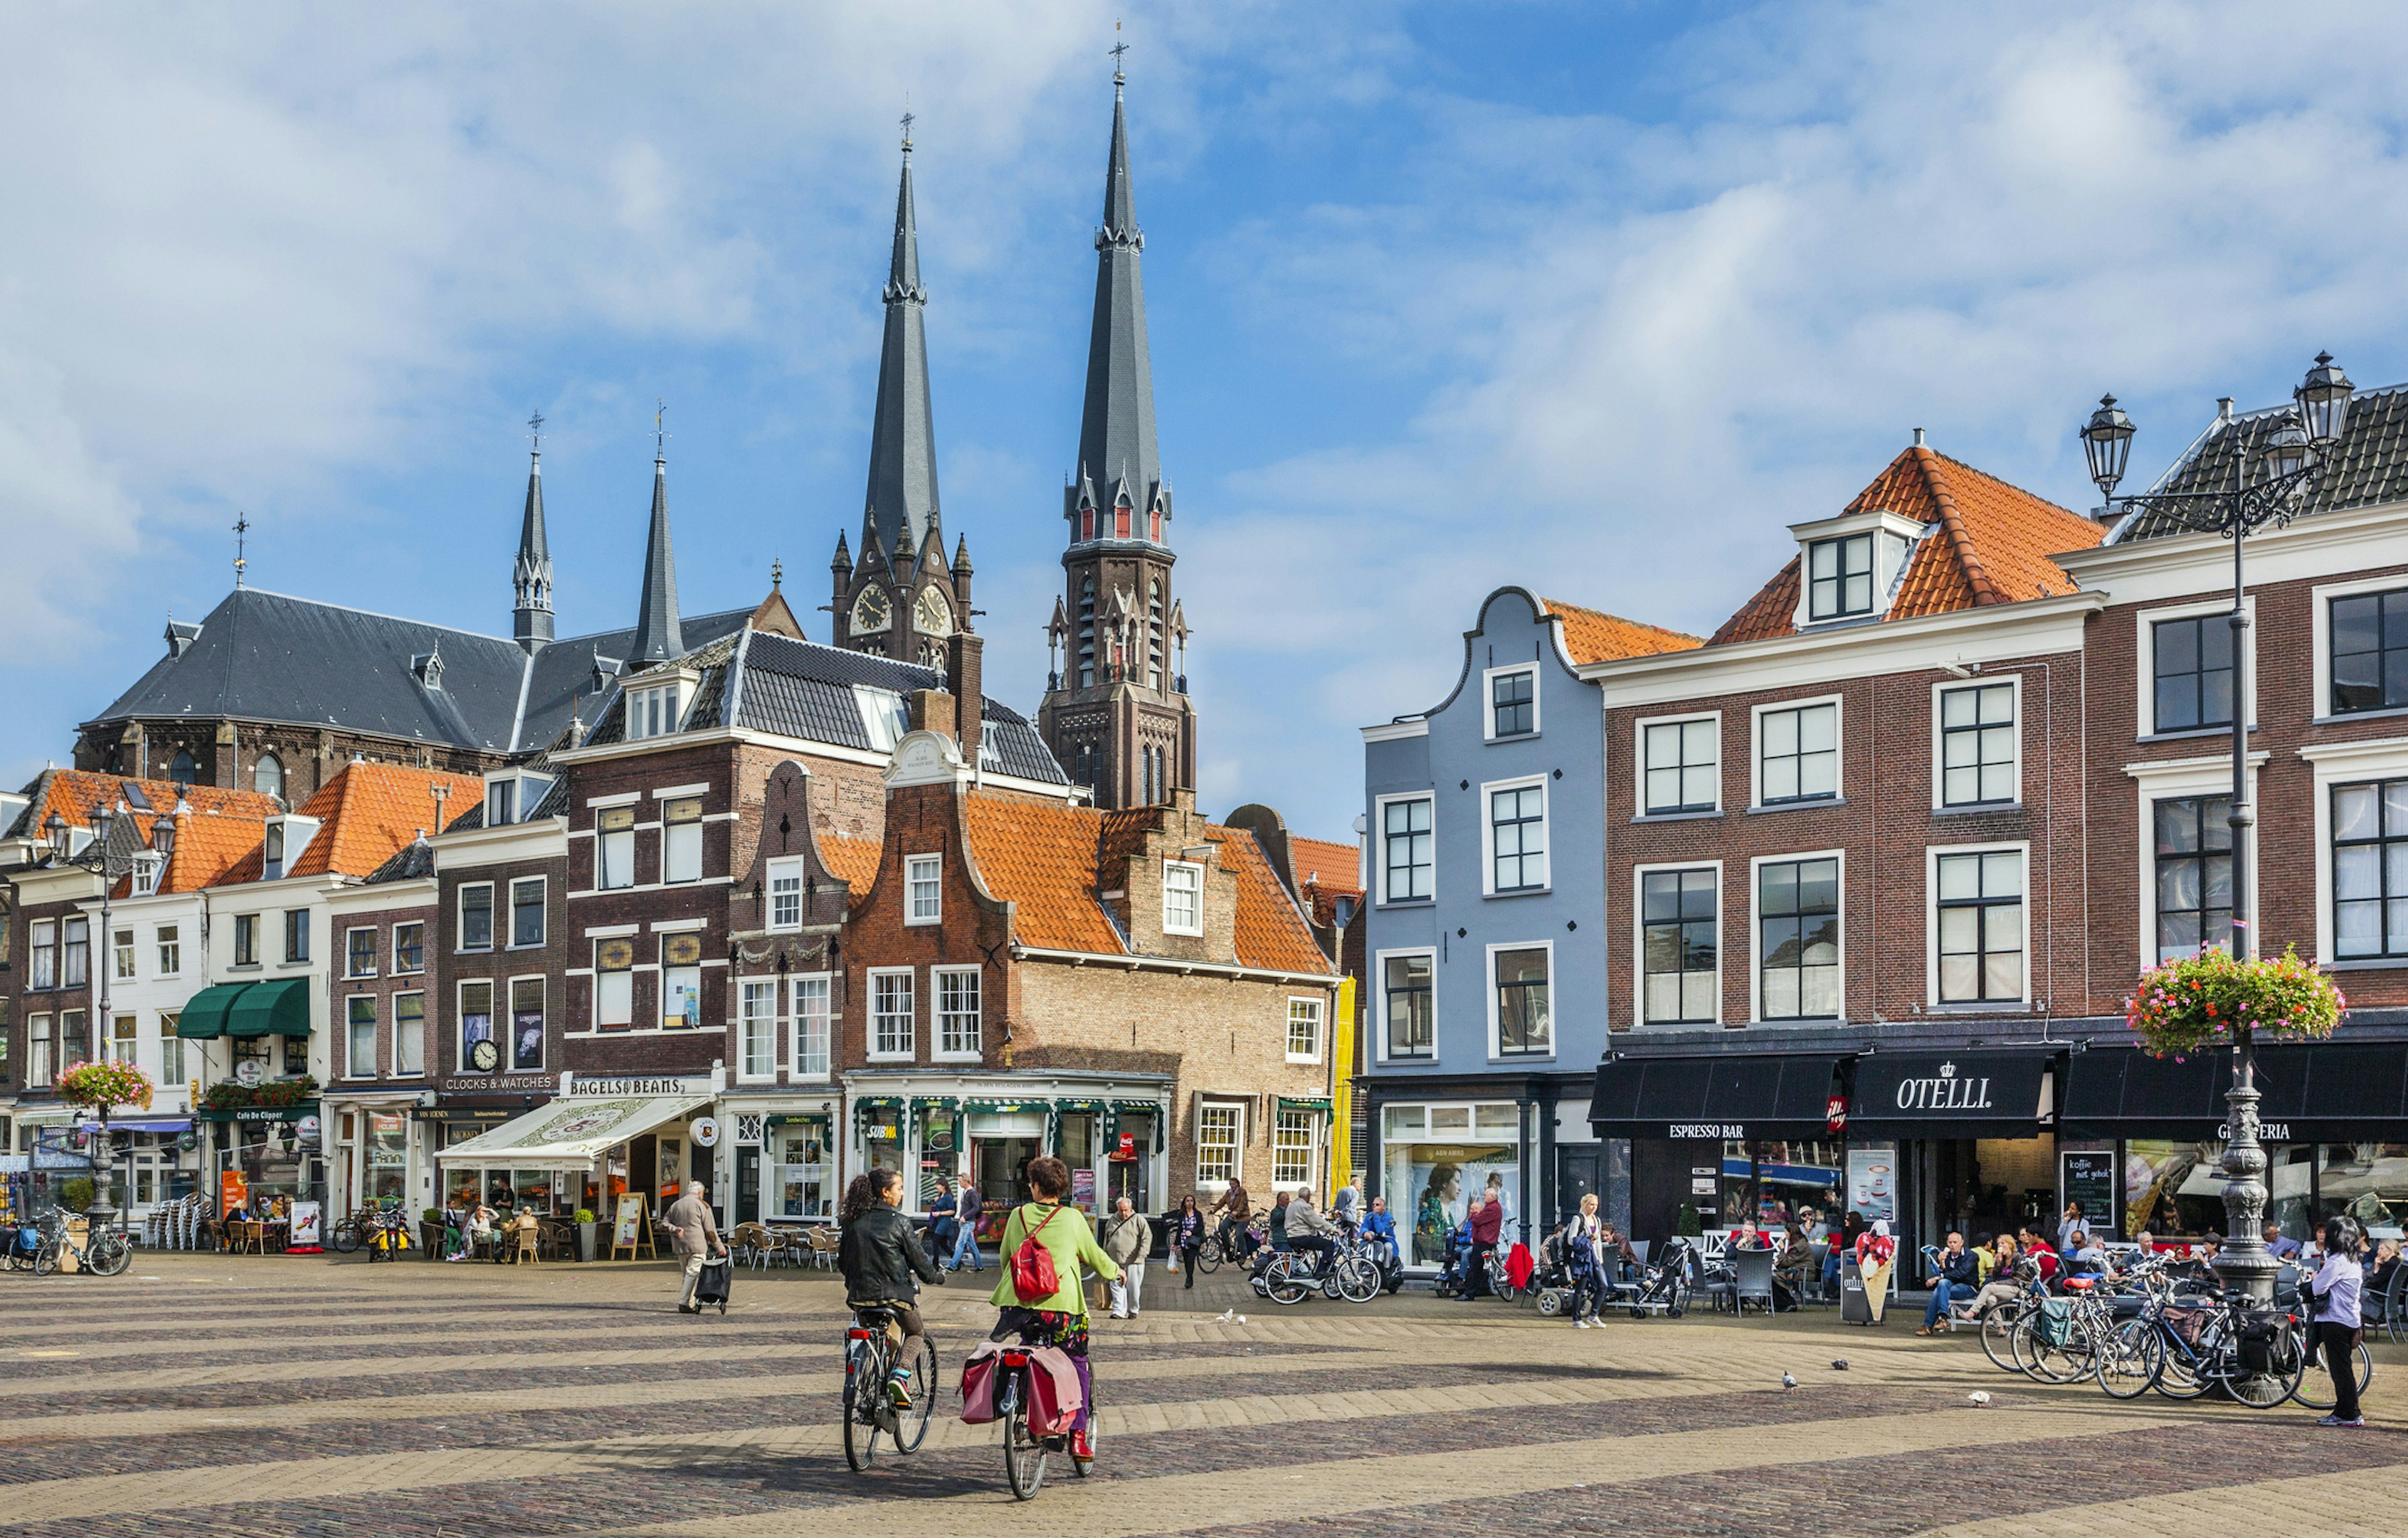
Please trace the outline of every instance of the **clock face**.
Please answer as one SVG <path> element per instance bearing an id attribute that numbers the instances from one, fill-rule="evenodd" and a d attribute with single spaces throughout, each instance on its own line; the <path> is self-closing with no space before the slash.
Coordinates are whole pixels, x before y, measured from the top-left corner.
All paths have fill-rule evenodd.
<path id="1" fill-rule="evenodd" d="M 471 1044 L 469 1056 L 471 1066 L 480 1071 L 493 1071 L 498 1065 L 499 1054 L 497 1044 L 490 1040 L 480 1040 Z"/>
<path id="2" fill-rule="evenodd" d="M 950 602 L 939 589 L 931 587 L 923 591 L 915 606 L 914 616 L 915 627 L 922 633 L 939 637 L 949 636 L 953 628 Z"/>
<path id="3" fill-rule="evenodd" d="M 853 611 L 851 627 L 855 633 L 870 633 L 886 631 L 891 627 L 893 620 L 892 605 L 884 590 L 874 586 L 864 590 L 858 597 Z"/>

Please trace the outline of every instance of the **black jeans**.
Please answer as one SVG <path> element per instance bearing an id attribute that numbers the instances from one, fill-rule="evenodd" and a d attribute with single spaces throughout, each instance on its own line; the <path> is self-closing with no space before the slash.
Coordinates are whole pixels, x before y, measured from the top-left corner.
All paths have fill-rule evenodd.
<path id="1" fill-rule="evenodd" d="M 1332 1248 L 1330 1241 L 1316 1234 L 1290 1238 L 1289 1244 L 1290 1251 L 1311 1257 L 1311 1274 L 1317 1279 L 1326 1272 Z"/>
<path id="2" fill-rule="evenodd" d="M 1491 1295 L 1487 1267 L 1487 1260 L 1496 1248 L 1494 1243 L 1474 1243 L 1467 1267 L 1465 1296 L 1469 1299 Z"/>
<path id="3" fill-rule="evenodd" d="M 2356 1357 L 2358 1330 L 2357 1327 L 2327 1321 L 2315 1323 L 2316 1342 L 2324 1365 L 2334 1386 L 2336 1401 L 2334 1414 L 2341 1418 L 2353 1420 L 2359 1417 L 2360 1412 L 2356 1377 Z"/>
<path id="4" fill-rule="evenodd" d="M 1194 1279 L 1197 1258 L 1200 1245 L 1181 1245 L 1177 1252 L 1184 1267 L 1186 1286 L 1192 1287 Z"/>

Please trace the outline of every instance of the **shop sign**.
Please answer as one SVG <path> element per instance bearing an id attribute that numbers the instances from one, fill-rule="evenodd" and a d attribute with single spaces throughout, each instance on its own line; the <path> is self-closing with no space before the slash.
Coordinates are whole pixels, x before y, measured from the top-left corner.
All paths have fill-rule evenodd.
<path id="1" fill-rule="evenodd" d="M 1713 1179 L 1693 1177 L 1691 1187 L 1693 1195 L 1713 1195 L 1715 1189 L 1715 1184 Z"/>
<path id="2" fill-rule="evenodd" d="M 1835 1137 L 1844 1134 L 1847 1121 L 1847 1103 L 1845 1096 L 1833 1094 L 1827 1098 L 1827 1132 Z"/>
<path id="3" fill-rule="evenodd" d="M 1112 1159 L 1120 1161 L 1133 1161 L 1139 1157 L 1135 1144 L 1135 1134 L 1124 1132 L 1118 1135 L 1118 1143 L 1111 1156 Z"/>
<path id="4" fill-rule="evenodd" d="M 1991 1078 L 1958 1078 L 1954 1062 L 1942 1062 L 1936 1077 L 1900 1079 L 1895 1093 L 1896 1109 L 1902 1111 L 1978 1111 L 1994 1109 L 1991 1098 Z"/>
<path id="5" fill-rule="evenodd" d="M 243 1107 L 227 1110 L 204 1111 L 204 1114 L 208 1120 L 247 1123 L 284 1121 L 297 1123 L 316 1121 L 318 1102 L 312 1101 L 299 1105 L 277 1107 Z"/>
<path id="6" fill-rule="evenodd" d="M 321 1118 L 313 1114 L 298 1117 L 294 1124 L 297 1140 L 304 1147 L 313 1147 L 318 1144 L 322 1131 Z"/>
<path id="7" fill-rule="evenodd" d="M 712 1093 L 708 1080 L 671 1077 L 654 1078 L 579 1078 L 572 1080 L 563 1093 L 573 1098 L 642 1098 L 669 1097 Z"/>
<path id="8" fill-rule="evenodd" d="M 706 1148 L 716 1146 L 721 1131 L 715 1117 L 705 1116 L 695 1119 L 690 1126 L 690 1132 L 695 1143 Z"/>
<path id="9" fill-rule="evenodd" d="M 2262 1122 L 2258 1123 L 2258 1136 L 2262 1141 L 2283 1143 L 2293 1141 L 2291 1132 L 2286 1122 Z M 2233 1135 L 2229 1124 L 2222 1124 L 2214 1130 L 2217 1142 L 2229 1143 Z"/>
<path id="10" fill-rule="evenodd" d="M 235 1076 L 236 1082 L 244 1087 L 256 1088 L 265 1081 L 266 1074 L 265 1065 L 257 1059 L 245 1059 L 236 1064 Z"/>
<path id="11" fill-rule="evenodd" d="M 1668 1126 L 1668 1137 L 1674 1140 L 1689 1139 L 1698 1140 L 1745 1140 L 1746 1134 L 1744 1124 L 1696 1123 L 1674 1123 Z"/>
<path id="12" fill-rule="evenodd" d="M 444 1080 L 439 1087 L 449 1093 L 486 1094 L 517 1092 L 529 1093 L 552 1093 L 557 1082 L 552 1075 L 538 1073 L 480 1073 L 471 1077 L 454 1077 Z"/>

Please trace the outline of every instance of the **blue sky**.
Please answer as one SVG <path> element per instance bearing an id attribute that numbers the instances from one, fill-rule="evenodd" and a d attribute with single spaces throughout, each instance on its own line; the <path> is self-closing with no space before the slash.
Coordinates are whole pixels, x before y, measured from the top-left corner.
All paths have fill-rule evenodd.
<path id="1" fill-rule="evenodd" d="M 1164 462 L 1172 480 L 1208 809 L 1266 799 L 1301 830 L 1342 837 L 1359 802 L 1358 727 L 1443 697 L 1481 594 L 1508 581 L 1655 622 L 1709 630 L 1785 558 L 1786 523 L 1831 513 L 1923 425 L 1940 449 L 2071 506 L 2088 505 L 2071 429 L 2109 387 L 2143 424 L 2134 467 L 2154 474 L 2229 395 L 2270 403 L 2328 346 L 2365 386 L 2408 378 L 2402 21 L 2391 7 L 2341 4 L 2280 16 L 2261 6 L 1130 6 L 412 7 L 350 32 L 302 7 L 133 13 L 62 6 L 15 14 L 0 204 L 0 547 L 16 571 L 0 612 L 1 779 L 29 775 L 157 654 L 165 616 L 199 617 L 226 588 L 236 511 L 252 519 L 255 585 L 506 634 L 527 412 L 540 407 L 563 633 L 629 622 L 638 579 L 654 399 L 666 397 L 681 591 L 689 612 L 753 601 L 782 557 L 794 595 L 821 603 L 834 535 L 859 523 L 899 112 L 910 103 L 943 505 L 975 555 L 992 692 L 1034 709 L 1062 537 L 1057 489 L 1075 448 L 1116 17 L 1126 17 L 1134 158 Z"/>

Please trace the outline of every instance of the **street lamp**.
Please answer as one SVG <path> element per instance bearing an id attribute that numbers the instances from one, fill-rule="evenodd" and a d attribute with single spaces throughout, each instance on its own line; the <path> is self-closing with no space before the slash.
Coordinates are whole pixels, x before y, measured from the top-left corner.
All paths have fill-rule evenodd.
<path id="1" fill-rule="evenodd" d="M 2248 706 L 2244 545 L 2250 532 L 2286 524 L 2302 508 L 2344 433 L 2353 386 L 2329 352 L 2321 352 L 2294 395 L 2294 410 L 2273 424 L 2259 446 L 2254 482 L 2248 454 L 2235 442 L 2228 486 L 2219 489 L 2147 493 L 2121 499 L 2125 511 L 2160 515 L 2190 531 L 2222 536 L 2233 541 L 2233 605 L 2228 621 L 2232 638 L 2232 787 L 2230 800 L 2232 949 L 2237 959 L 2251 960 L 2257 952 L 2252 915 L 2249 833 L 2255 819 L 2248 793 L 2246 752 Z M 2235 1028 L 2235 1057 L 2228 1102 L 2229 1139 L 2223 1160 L 2228 1238 L 2214 1264 L 2227 1287 L 2271 1303 L 2279 1263 L 2266 1252 L 2262 1233 L 2267 1158 L 2258 1140 L 2258 1091 L 2254 1083 L 2254 1028 L 2244 1017 Z M 2135 428 L 2109 395 L 2079 433 L 2092 477 L 2112 510 Z M 2238 426 L 2227 421 L 2218 431 L 2234 434 Z"/>
<path id="2" fill-rule="evenodd" d="M 86 942 L 87 968 L 97 970 L 99 981 L 93 1058 L 98 1060 L 98 1042 L 105 1040 L 110 1025 L 110 978 L 113 968 L 111 901 L 113 883 L 120 870 L 110 855 L 112 835 L 121 816 L 131 815 L 105 803 L 92 816 L 91 837 L 79 851 L 75 845 L 75 830 L 55 810 L 43 825 L 50 844 L 52 863 L 90 870 L 101 878 L 101 925 L 98 943 Z M 114 1179 L 114 1147 L 104 1109 L 100 1116 L 97 1134 L 104 1164 L 87 1216 L 94 1233 L 115 1225 L 116 1214 L 111 1194 Z"/>

